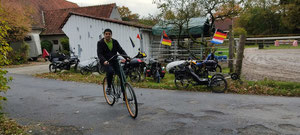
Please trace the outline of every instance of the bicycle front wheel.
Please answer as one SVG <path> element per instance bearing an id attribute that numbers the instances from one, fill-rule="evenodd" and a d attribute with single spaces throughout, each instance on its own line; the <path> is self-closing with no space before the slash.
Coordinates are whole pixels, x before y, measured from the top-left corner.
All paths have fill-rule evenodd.
<path id="1" fill-rule="evenodd" d="M 56 65 L 52 64 L 50 64 L 49 67 L 49 71 L 52 73 L 56 73 L 57 69 Z"/>
<path id="2" fill-rule="evenodd" d="M 125 86 L 125 90 L 123 94 L 126 96 L 124 96 L 125 100 L 126 106 L 130 115 L 132 118 L 136 118 L 138 114 L 138 105 L 135 93 L 132 87 L 129 83 L 126 83 Z"/>
<path id="3" fill-rule="evenodd" d="M 114 98 L 112 90 L 108 92 L 107 89 L 107 85 L 108 87 L 107 82 L 107 78 L 105 77 L 102 84 L 103 86 L 103 93 L 106 101 L 109 105 L 113 106 L 113 105 L 115 102 L 115 96 Z"/>

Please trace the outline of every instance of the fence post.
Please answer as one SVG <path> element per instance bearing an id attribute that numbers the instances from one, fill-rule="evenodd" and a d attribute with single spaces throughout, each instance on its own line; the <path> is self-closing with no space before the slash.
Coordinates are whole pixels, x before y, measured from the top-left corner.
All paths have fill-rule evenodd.
<path id="1" fill-rule="evenodd" d="M 236 72 L 238 75 L 239 76 L 241 75 L 242 63 L 244 55 L 244 50 L 245 42 L 246 38 L 245 35 L 240 35 L 239 43 L 240 41 L 237 52 L 236 68 Z"/>
<path id="2" fill-rule="evenodd" d="M 233 59 L 234 53 L 233 49 L 234 45 L 233 46 L 234 42 L 234 39 L 232 33 L 232 25 L 230 25 L 229 28 L 230 32 L 229 33 L 229 57 L 228 66 L 230 70 L 230 73 L 232 73 L 234 69 L 233 68 Z"/>

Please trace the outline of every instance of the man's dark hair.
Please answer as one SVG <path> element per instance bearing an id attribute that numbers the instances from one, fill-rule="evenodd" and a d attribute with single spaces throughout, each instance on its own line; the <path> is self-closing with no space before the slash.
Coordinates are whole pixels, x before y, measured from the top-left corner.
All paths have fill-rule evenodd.
<path id="1" fill-rule="evenodd" d="M 105 29 L 103 33 L 108 32 L 110 32 L 112 35 L 112 33 L 111 29 Z"/>

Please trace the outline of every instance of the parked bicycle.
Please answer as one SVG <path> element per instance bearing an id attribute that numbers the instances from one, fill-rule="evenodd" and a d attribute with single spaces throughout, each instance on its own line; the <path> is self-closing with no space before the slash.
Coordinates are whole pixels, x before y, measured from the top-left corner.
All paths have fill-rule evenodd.
<path id="1" fill-rule="evenodd" d="M 100 64 L 100 59 L 99 61 L 98 57 L 94 57 L 93 59 L 94 59 L 91 63 L 87 64 L 87 65 L 80 68 L 80 72 L 82 75 L 86 75 L 93 72 L 98 72 L 99 74 L 103 74 L 105 72 L 104 68 L 105 67 Z"/>
<path id="2" fill-rule="evenodd" d="M 120 67 L 119 70 L 120 75 L 114 75 L 113 79 L 112 88 L 108 95 L 106 90 L 107 88 L 107 78 L 105 77 L 102 83 L 103 85 L 103 91 L 106 102 L 110 105 L 113 106 L 115 102 L 118 102 L 118 99 L 121 98 L 121 93 L 123 96 L 123 101 L 125 101 L 126 105 L 127 108 L 129 113 L 132 118 L 136 118 L 138 114 L 138 105 L 137 100 L 133 87 L 126 81 L 126 77 L 124 71 L 121 67 L 120 61 L 118 61 L 119 67 Z M 116 54 L 118 55 L 114 55 L 111 59 L 108 60 L 109 62 L 116 57 L 121 56 L 121 55 Z M 127 57 L 129 56 L 124 56 Z"/>
<path id="3" fill-rule="evenodd" d="M 150 61 L 146 68 L 146 77 L 153 77 L 154 81 L 158 83 L 160 83 L 161 79 L 163 79 L 165 75 L 165 71 L 161 65 L 161 63 L 156 60 L 152 59 L 150 59 Z"/>
<path id="4" fill-rule="evenodd" d="M 211 88 L 213 92 L 220 93 L 222 93 L 226 91 L 227 89 L 227 82 L 222 74 L 215 73 L 211 78 L 210 75 L 204 76 L 200 76 L 195 73 L 191 67 L 191 61 L 187 61 L 181 65 L 180 64 L 176 70 L 175 68 L 174 75 L 175 73 L 175 78 L 174 82 L 177 88 L 186 88 L 191 84 L 195 86 L 196 85 L 207 85 L 207 87 Z"/>
<path id="5" fill-rule="evenodd" d="M 140 71 L 139 68 L 140 64 L 139 64 L 140 62 L 136 59 L 132 59 L 131 61 L 127 61 L 121 64 L 122 67 L 124 71 L 126 77 L 129 77 L 132 82 L 137 82 L 141 81 L 141 76 L 142 76 Z"/>
<path id="6" fill-rule="evenodd" d="M 140 51 L 140 48 L 139 51 L 137 55 L 131 60 L 131 64 L 136 65 L 134 66 L 133 67 L 140 72 L 140 81 L 144 81 L 146 76 L 146 66 L 145 59 L 147 56 L 146 54 Z"/>
<path id="7" fill-rule="evenodd" d="M 203 61 L 192 61 L 191 65 L 193 70 L 199 75 L 204 74 L 208 72 L 215 72 L 222 73 L 222 67 L 218 64 L 218 60 L 215 57 L 214 53 L 210 53 L 207 58 Z"/>

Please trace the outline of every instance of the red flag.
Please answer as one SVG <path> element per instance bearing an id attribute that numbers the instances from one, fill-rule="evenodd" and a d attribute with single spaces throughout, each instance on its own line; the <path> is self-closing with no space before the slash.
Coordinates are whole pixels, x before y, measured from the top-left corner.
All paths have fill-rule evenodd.
<path id="1" fill-rule="evenodd" d="M 137 38 L 141 40 L 140 36 L 138 35 L 140 34 L 137 34 Z"/>
<path id="2" fill-rule="evenodd" d="M 227 36 L 227 33 L 222 31 L 223 30 L 217 29 L 211 42 L 211 43 L 218 44 L 222 44 L 224 40 Z"/>
<path id="3" fill-rule="evenodd" d="M 48 56 L 49 56 L 49 54 L 46 49 L 43 49 L 43 52 L 42 57 L 45 58 Z"/>
<path id="4" fill-rule="evenodd" d="M 161 40 L 161 44 L 171 46 L 172 41 L 171 40 L 167 35 L 165 31 L 163 29 L 163 35 Z"/>

